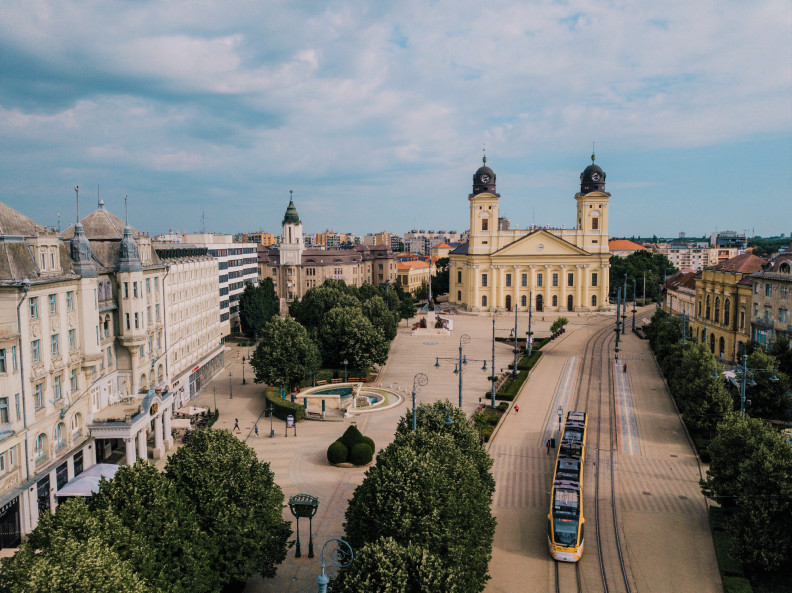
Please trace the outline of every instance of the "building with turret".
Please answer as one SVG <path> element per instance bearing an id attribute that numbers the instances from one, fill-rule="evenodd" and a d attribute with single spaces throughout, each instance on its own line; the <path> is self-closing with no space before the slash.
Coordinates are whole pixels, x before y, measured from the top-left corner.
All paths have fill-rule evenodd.
<path id="1" fill-rule="evenodd" d="M 470 228 L 468 241 L 449 253 L 450 279 L 449 302 L 469 311 L 510 311 L 515 305 L 524 310 L 531 304 L 535 312 L 598 311 L 608 309 L 609 273 L 608 223 L 610 194 L 605 191 L 605 173 L 596 163 L 592 154 L 592 162 L 580 175 L 580 190 L 574 197 L 576 204 L 576 224 L 569 228 L 545 228 L 531 227 L 525 230 L 511 229 L 499 223 L 500 194 L 496 192 L 496 174 L 485 162 L 474 174 L 472 193 L 468 196 L 470 215 Z"/>

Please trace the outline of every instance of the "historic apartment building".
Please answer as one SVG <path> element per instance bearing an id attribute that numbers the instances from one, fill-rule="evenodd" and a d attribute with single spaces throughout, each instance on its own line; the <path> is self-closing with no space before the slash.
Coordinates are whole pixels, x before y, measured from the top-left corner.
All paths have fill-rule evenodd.
<path id="1" fill-rule="evenodd" d="M 768 260 L 749 254 L 742 254 L 711 267 L 705 268 L 696 280 L 696 306 L 695 317 L 691 326 L 693 335 L 697 341 L 708 344 L 712 352 L 725 362 L 735 362 L 745 345 L 751 338 L 751 318 L 753 274 L 761 270 Z"/>
<path id="2" fill-rule="evenodd" d="M 55 510 L 59 490 L 87 468 L 104 461 L 133 463 L 138 458 L 162 457 L 172 445 L 170 419 L 177 401 L 171 389 L 172 372 L 179 372 L 169 364 L 169 302 L 166 297 L 171 268 L 153 249 L 150 238 L 106 210 L 101 199 L 96 210 L 59 235 L 0 202 L 0 546 L 17 546 L 22 536 L 36 527 L 40 514 Z M 217 323 L 206 332 L 218 336 Z M 217 300 L 215 285 L 206 284 Z M 191 351 L 194 363 L 202 360 Z"/>
<path id="3" fill-rule="evenodd" d="M 496 175 L 485 163 L 473 175 L 473 191 L 468 197 L 470 212 L 470 228 L 468 241 L 450 252 L 450 302 L 469 311 L 511 310 L 514 305 L 527 310 L 529 297 L 535 311 L 595 311 L 608 309 L 609 275 L 608 220 L 610 194 L 604 191 L 606 174 L 596 164 L 592 163 L 581 174 L 580 192 L 576 194 L 576 225 L 569 229 L 531 228 L 526 230 L 508 229 L 498 224 L 500 196 L 496 191 Z"/>
<path id="4" fill-rule="evenodd" d="M 357 244 L 351 249 L 307 249 L 304 242 L 302 224 L 292 198 L 287 208 L 282 223 L 281 244 L 276 248 L 258 247 L 258 276 L 260 281 L 267 277 L 273 280 L 276 293 L 281 300 L 282 308 L 296 298 L 302 298 L 308 289 L 323 284 L 326 279 L 342 280 L 350 285 L 361 286 L 364 282 L 376 285 L 396 282 L 396 261 L 388 245 L 375 245 Z"/>
<path id="5" fill-rule="evenodd" d="M 766 347 L 780 335 L 785 335 L 792 339 L 792 319 L 789 315 L 789 309 L 792 302 L 790 295 L 792 291 L 792 245 L 778 255 L 769 266 L 751 275 L 753 289 L 751 315 L 751 339 Z"/>

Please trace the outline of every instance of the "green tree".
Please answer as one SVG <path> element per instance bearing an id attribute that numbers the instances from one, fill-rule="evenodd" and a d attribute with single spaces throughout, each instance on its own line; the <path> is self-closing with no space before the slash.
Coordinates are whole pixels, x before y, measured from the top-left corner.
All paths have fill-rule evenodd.
<path id="1" fill-rule="evenodd" d="M 145 545 L 133 540 L 119 519 L 106 511 L 92 512 L 81 499 L 73 498 L 60 505 L 55 515 L 45 513 L 40 516 L 38 526 L 21 545 L 14 556 L 3 561 L 0 577 L 0 593 L 165 593 L 166 590 L 154 587 L 144 581 L 131 558 L 138 551 L 130 548 Z"/>
<path id="2" fill-rule="evenodd" d="M 423 283 L 413 291 L 414 298 L 420 301 L 428 299 L 429 293 L 429 288 L 428 283 Z"/>
<path id="3" fill-rule="evenodd" d="M 749 369 L 771 369 L 771 371 L 749 371 L 750 378 L 756 385 L 750 385 L 750 380 L 746 387 L 746 398 L 751 400 L 750 412 L 752 416 L 768 419 L 785 419 L 789 413 L 791 402 L 789 377 L 779 369 L 779 364 L 777 359 L 760 348 L 749 355 L 746 362 Z M 732 390 L 736 407 L 740 407 L 740 387 Z M 778 379 L 773 382 L 772 377 Z"/>
<path id="4" fill-rule="evenodd" d="M 321 286 L 312 288 L 307 291 L 297 307 L 293 307 L 292 316 L 307 329 L 318 328 L 327 314 L 333 309 L 338 307 L 361 308 L 361 303 L 357 297 L 349 294 L 344 283 L 340 281 L 327 281 Z"/>
<path id="5" fill-rule="evenodd" d="M 398 321 L 394 315 L 388 308 L 384 299 L 378 294 L 369 298 L 362 303 L 362 311 L 364 315 L 371 323 L 374 327 L 382 330 L 385 337 L 390 343 L 397 335 Z"/>
<path id="6" fill-rule="evenodd" d="M 447 400 L 433 402 L 433 404 L 420 404 L 416 413 L 416 429 L 436 433 L 451 435 L 455 446 L 474 461 L 478 470 L 482 485 L 490 496 L 494 494 L 495 482 L 491 472 L 493 461 L 486 449 L 480 443 L 478 433 L 468 422 L 466 415 L 462 410 Z M 412 430 L 412 413 L 409 409 L 399 420 L 396 431 L 396 435 L 408 435 Z M 454 423 L 449 425 L 445 422 L 449 417 Z"/>
<path id="7" fill-rule="evenodd" d="M 274 577 L 277 565 L 285 559 L 288 538 L 291 534 L 290 524 L 281 517 L 284 497 L 280 488 L 275 482 L 268 464 L 258 460 L 254 451 L 227 430 L 199 430 L 190 442 L 176 451 L 170 458 L 165 469 L 166 475 L 192 504 L 198 525 L 216 545 L 213 561 L 207 568 L 217 573 L 224 583 L 244 581 L 258 572 L 265 577 Z"/>
<path id="8" fill-rule="evenodd" d="M 642 295 L 644 274 L 646 279 L 646 299 L 655 300 L 660 296 L 660 286 L 664 281 L 665 277 L 677 271 L 665 255 L 655 254 L 648 251 L 638 251 L 626 257 L 610 256 L 610 280 L 611 294 L 615 296 L 617 289 L 624 286 L 626 273 L 628 280 L 628 297 L 632 301 L 633 284 L 632 280 L 636 279 L 635 288 L 639 295 Z"/>
<path id="9" fill-rule="evenodd" d="M 764 421 L 734 413 L 718 426 L 718 431 L 709 448 L 712 457 L 706 480 L 702 481 L 703 492 L 727 510 L 727 527 L 734 537 L 735 544 L 732 555 L 754 568 L 772 570 L 787 562 L 792 548 L 792 448 L 776 430 Z"/>
<path id="10" fill-rule="evenodd" d="M 431 278 L 433 295 L 436 296 L 446 294 L 449 292 L 449 265 L 450 257 L 445 257 L 437 260 L 435 264 L 435 274 Z"/>
<path id="11" fill-rule="evenodd" d="M 171 481 L 150 464 L 139 459 L 133 466 L 121 466 L 111 481 L 103 482 L 98 493 L 92 498 L 91 509 L 112 512 L 130 532 L 126 550 L 138 575 L 147 582 L 162 590 L 176 593 L 207 592 L 218 590 L 220 583 L 218 572 L 206 570 L 217 550 L 218 542 L 214 542 L 198 528 L 198 521 L 192 505 Z"/>
<path id="12" fill-rule="evenodd" d="M 338 307 L 329 311 L 325 316 L 319 328 L 317 336 L 325 366 L 338 368 L 343 365 L 342 361 L 346 359 L 351 367 L 360 371 L 366 371 L 373 364 L 384 364 L 387 359 L 390 342 L 386 338 L 382 330 L 374 326 L 363 314 L 360 308 Z"/>
<path id="13" fill-rule="evenodd" d="M 496 522 L 490 511 L 491 495 L 481 479 L 479 468 L 467 453 L 457 447 L 451 435 L 421 430 L 397 435 L 395 440 L 378 455 L 377 464 L 368 470 L 364 481 L 356 490 L 347 508 L 345 528 L 346 537 L 353 549 L 362 549 L 365 544 L 388 536 L 402 546 L 417 546 L 443 559 L 449 574 L 453 574 L 455 590 L 462 592 L 481 592 L 488 578 L 487 572 Z"/>
<path id="14" fill-rule="evenodd" d="M 275 293 L 273 282 L 271 278 L 265 278 L 257 287 L 250 283 L 246 284 L 244 291 L 240 297 L 239 305 L 240 322 L 242 331 L 248 338 L 254 338 L 266 322 L 274 316 L 279 314 L 280 307 L 279 300 Z"/>
<path id="15" fill-rule="evenodd" d="M 283 386 L 289 388 L 302 380 L 313 376 L 320 367 L 321 359 L 317 346 L 300 323 L 289 317 L 284 318 L 274 317 L 263 326 L 259 336 L 260 340 L 251 357 L 250 363 L 255 373 L 255 382 Z"/>
<path id="16" fill-rule="evenodd" d="M 792 347 L 789 339 L 786 335 L 779 333 L 770 348 L 769 353 L 777 359 L 780 371 L 789 377 L 792 377 Z"/>
<path id="17" fill-rule="evenodd" d="M 407 320 L 413 318 L 417 312 L 417 308 L 412 298 L 409 294 L 403 294 L 400 301 L 399 310 L 399 315 L 401 319 Z"/>
<path id="18" fill-rule="evenodd" d="M 354 560 L 348 568 L 342 571 L 332 588 L 335 593 L 455 593 L 468 590 L 457 584 L 462 582 L 462 576 L 438 556 L 417 545 L 411 544 L 403 545 L 389 537 L 383 537 L 373 542 L 367 543 L 360 549 L 354 551 Z"/>

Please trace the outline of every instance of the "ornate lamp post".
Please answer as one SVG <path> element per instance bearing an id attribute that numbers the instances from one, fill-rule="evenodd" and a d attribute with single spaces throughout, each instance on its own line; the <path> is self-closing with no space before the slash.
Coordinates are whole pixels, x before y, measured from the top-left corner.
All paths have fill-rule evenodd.
<path id="1" fill-rule="evenodd" d="M 242 361 L 243 365 L 242 366 L 242 384 L 244 385 L 246 384 L 245 373 L 245 357 L 243 354 Z"/>
<path id="2" fill-rule="evenodd" d="M 737 372 L 740 376 L 740 410 L 743 417 L 745 416 L 746 401 L 748 406 L 750 406 L 750 400 L 746 400 L 746 386 L 755 387 L 756 383 L 751 376 L 750 373 L 755 372 L 772 372 L 772 376 L 768 380 L 775 382 L 779 381 L 774 369 L 762 368 L 753 368 L 747 367 L 747 354 L 743 353 L 742 356 L 742 366 L 737 368 Z"/>
<path id="3" fill-rule="evenodd" d="M 558 434 L 559 444 L 560 446 L 560 441 L 561 425 L 563 414 L 563 410 L 561 406 L 558 407 L 556 414 L 557 412 L 558 420 Z"/>
<path id="4" fill-rule="evenodd" d="M 462 334 L 460 337 L 459 346 L 459 353 L 457 358 L 445 357 L 436 357 L 436 362 L 435 367 L 440 367 L 440 361 L 450 361 L 455 362 L 454 374 L 459 374 L 458 395 L 460 409 L 462 406 L 463 380 L 462 374 L 464 365 L 467 365 L 468 361 L 475 362 L 483 362 L 482 370 L 486 370 L 486 361 L 482 359 L 467 359 L 467 357 L 463 355 L 463 345 L 470 342 L 470 336 L 466 334 Z"/>
<path id="5" fill-rule="evenodd" d="M 528 321 L 528 330 L 527 334 L 526 346 L 527 356 L 531 357 L 532 351 L 532 335 L 533 333 L 531 329 L 532 317 L 532 292 L 529 292 L 529 296 L 528 303 L 529 307 L 528 310 L 529 314 Z"/>
<path id="6" fill-rule="evenodd" d="M 312 527 L 312 518 L 316 513 L 318 509 L 319 499 L 314 496 L 306 494 L 297 494 L 289 498 L 289 507 L 293 515 L 297 521 L 296 531 L 297 535 L 295 557 L 297 558 L 301 557 L 301 548 L 299 534 L 299 518 L 309 518 L 309 545 L 308 558 L 314 558 Z"/>
<path id="7" fill-rule="evenodd" d="M 329 582 L 335 576 L 334 571 L 332 575 L 327 574 L 326 567 L 328 563 L 334 568 L 345 568 L 349 566 L 353 560 L 353 551 L 350 545 L 342 539 L 335 538 L 326 541 L 322 548 L 321 565 L 322 572 L 316 579 L 319 593 L 326 593 Z M 326 549 L 329 544 L 333 544 L 336 547 L 332 548 L 326 558 Z"/>
<path id="8" fill-rule="evenodd" d="M 269 412 L 270 420 L 271 424 L 270 433 L 270 438 L 274 438 L 273 420 L 273 416 L 274 408 L 272 403 L 270 403 L 268 408 Z"/>
<path id="9" fill-rule="evenodd" d="M 229 383 L 230 399 L 233 399 L 232 382 L 232 374 L 229 370 Z"/>
<path id="10" fill-rule="evenodd" d="M 423 373 L 417 373 L 414 377 L 413 383 L 412 396 L 412 427 L 413 433 L 416 429 L 416 386 L 423 386 L 427 385 L 429 381 L 427 376 Z"/>

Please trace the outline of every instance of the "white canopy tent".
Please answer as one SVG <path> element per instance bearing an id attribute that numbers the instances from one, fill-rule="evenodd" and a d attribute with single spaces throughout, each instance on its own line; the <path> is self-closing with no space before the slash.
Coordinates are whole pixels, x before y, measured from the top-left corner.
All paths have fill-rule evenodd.
<path id="1" fill-rule="evenodd" d="M 76 476 L 56 492 L 56 496 L 78 496 L 89 497 L 99 491 L 99 483 L 102 477 L 111 480 L 118 470 L 119 466 L 115 464 L 96 464 Z"/>

